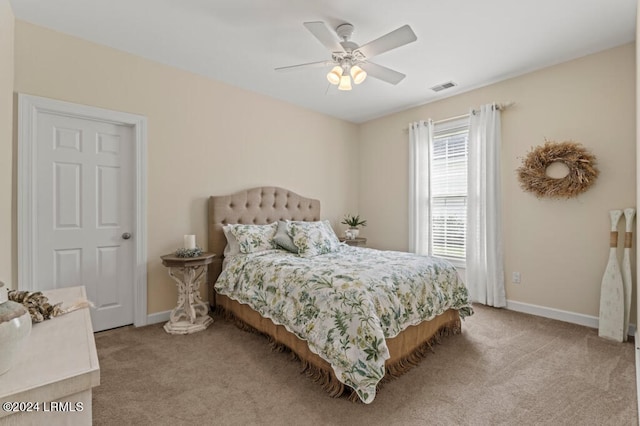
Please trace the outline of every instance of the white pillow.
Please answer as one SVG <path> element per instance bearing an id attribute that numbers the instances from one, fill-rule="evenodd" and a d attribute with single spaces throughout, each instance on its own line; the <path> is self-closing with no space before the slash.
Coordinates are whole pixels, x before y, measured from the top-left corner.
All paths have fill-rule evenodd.
<path id="1" fill-rule="evenodd" d="M 303 257 L 310 257 L 335 251 L 340 247 L 340 243 L 328 220 L 323 221 L 313 222 L 293 221 L 287 222 L 287 229 L 289 234 L 292 238 L 294 243 L 298 248 L 298 254 Z"/>
<path id="2" fill-rule="evenodd" d="M 240 248 L 237 240 L 231 231 L 232 225 L 223 225 L 223 231 L 227 241 L 227 245 L 225 246 L 224 253 L 224 257 L 229 257 L 240 253 Z"/>

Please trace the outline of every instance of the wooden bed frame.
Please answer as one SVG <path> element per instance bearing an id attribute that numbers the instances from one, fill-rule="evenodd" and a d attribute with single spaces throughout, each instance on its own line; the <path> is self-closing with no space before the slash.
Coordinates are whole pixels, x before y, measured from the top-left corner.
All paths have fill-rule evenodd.
<path id="1" fill-rule="evenodd" d="M 320 201 L 313 199 L 305 198 L 285 189 L 276 187 L 259 187 L 224 196 L 211 196 L 209 200 L 208 231 L 208 251 L 216 255 L 214 261 L 209 267 L 209 299 L 213 309 L 235 320 L 237 324 L 246 329 L 252 329 L 269 337 L 276 346 L 288 348 L 302 361 L 303 369 L 311 378 L 320 383 L 331 396 L 339 396 L 346 393 L 351 393 L 351 389 L 337 379 L 329 363 L 310 350 L 306 342 L 298 338 L 281 325 L 275 324 L 246 305 L 241 304 L 223 295 L 216 293 L 213 286 L 222 269 L 223 256 L 226 240 L 222 229 L 223 225 L 236 223 L 251 224 L 267 224 L 279 220 L 320 221 Z M 432 344 L 439 340 L 441 336 L 460 333 L 461 329 L 460 317 L 456 310 L 449 310 L 431 320 L 408 328 L 395 337 L 386 340 L 391 357 L 385 364 L 386 370 L 385 379 L 396 377 L 404 373 L 419 362 L 431 349 Z M 353 392 L 350 399 L 357 400 L 357 395 Z"/>

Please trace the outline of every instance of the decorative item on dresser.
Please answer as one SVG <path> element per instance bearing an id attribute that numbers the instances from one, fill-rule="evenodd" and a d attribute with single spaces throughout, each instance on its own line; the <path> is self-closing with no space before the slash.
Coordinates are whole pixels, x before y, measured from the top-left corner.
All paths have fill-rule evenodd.
<path id="1" fill-rule="evenodd" d="M 342 237 L 339 239 L 341 243 L 342 242 L 346 243 L 348 245 L 356 247 L 366 247 L 367 239 L 362 237 L 358 237 L 349 239 L 347 238 Z"/>
<path id="2" fill-rule="evenodd" d="M 21 304 L 26 308 L 30 315 L 33 323 L 39 323 L 74 311 L 80 309 L 88 307 L 94 307 L 92 302 L 84 298 L 74 301 L 74 303 L 64 308 L 62 306 L 62 302 L 53 304 L 49 303 L 49 298 L 39 291 L 34 292 L 28 291 L 10 290 L 8 293 L 9 300 Z"/>
<path id="3" fill-rule="evenodd" d="M 100 384 L 100 370 L 89 309 L 88 305 L 72 310 L 77 300 L 86 300 L 85 287 L 79 286 L 44 291 L 43 295 L 51 300 L 64 302 L 63 310 L 65 314 L 33 325 L 31 332 L 13 366 L 10 370 L 0 377 L 0 404 L 7 408 L 0 410 L 0 425 L 92 425 L 92 389 Z"/>
<path id="4" fill-rule="evenodd" d="M 32 323 L 28 310 L 21 304 L 7 299 L 7 292 L 3 282 L 0 282 L 0 375 L 4 374 L 12 367 L 14 360 L 20 356 L 20 352 L 25 341 L 31 332 Z"/>
<path id="5" fill-rule="evenodd" d="M 210 306 L 200 298 L 199 289 L 201 279 L 207 276 L 208 265 L 212 263 L 215 254 L 205 252 L 195 256 L 180 256 L 173 254 L 161 256 L 163 265 L 167 267 L 171 278 L 175 281 L 178 288 L 178 301 L 177 305 L 170 314 L 170 320 L 163 326 L 166 332 L 172 334 L 191 334 L 206 329 L 214 320 L 208 315 Z"/>
<path id="6" fill-rule="evenodd" d="M 217 256 L 209 269 L 209 295 L 212 306 L 242 327 L 255 330 L 268 336 L 277 347 L 289 349 L 300 359 L 307 374 L 322 385 L 331 396 L 349 395 L 353 399 L 372 403 L 381 380 L 401 376 L 432 350 L 431 345 L 442 336 L 461 332 L 461 318 L 473 313 L 467 291 L 453 267 L 444 260 L 405 253 L 380 251 L 339 244 L 337 237 L 326 221 L 320 221 L 320 202 L 278 187 L 259 187 L 224 196 L 213 196 L 209 198 L 208 249 Z M 349 330 L 361 329 L 356 324 L 363 317 L 354 310 L 342 314 L 344 307 L 358 305 L 368 317 L 372 303 L 365 302 L 373 295 L 363 290 L 381 275 L 388 277 L 400 288 L 419 284 L 420 279 L 431 275 L 437 268 L 441 282 L 428 281 L 442 290 L 442 302 L 435 312 L 431 303 L 424 303 L 425 311 L 433 312 L 428 321 L 418 320 L 406 328 L 390 320 L 393 315 L 372 316 L 361 325 L 367 339 L 352 338 Z M 277 237 L 282 224 L 285 238 L 289 234 L 295 245 L 289 249 L 283 247 Z M 404 293 L 381 297 L 415 300 Z M 306 228 L 311 231 L 304 239 L 297 233 Z M 321 244 L 313 239 L 322 233 L 326 237 Z M 411 274 L 409 264 L 420 270 L 420 274 Z M 427 296 L 432 293 L 412 287 L 418 293 Z M 349 347 L 340 351 L 335 348 L 341 342 Z M 341 357 L 342 363 L 336 360 L 337 354 L 350 354 Z M 330 250 L 308 254 L 317 248 Z M 284 249 L 275 250 L 270 240 Z M 320 337 L 310 339 L 312 330 Z M 291 323 L 291 314 L 299 321 Z M 373 329 L 369 322 L 380 325 Z M 419 309 L 407 310 L 417 314 Z M 229 232 L 237 239 L 229 238 Z"/>

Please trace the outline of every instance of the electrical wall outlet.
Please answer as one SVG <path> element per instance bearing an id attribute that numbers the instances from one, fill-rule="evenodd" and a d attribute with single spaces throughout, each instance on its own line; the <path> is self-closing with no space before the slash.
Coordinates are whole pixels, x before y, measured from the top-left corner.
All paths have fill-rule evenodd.
<path id="1" fill-rule="evenodd" d="M 512 282 L 515 284 L 520 284 L 521 282 L 521 273 L 519 272 L 512 272 Z"/>

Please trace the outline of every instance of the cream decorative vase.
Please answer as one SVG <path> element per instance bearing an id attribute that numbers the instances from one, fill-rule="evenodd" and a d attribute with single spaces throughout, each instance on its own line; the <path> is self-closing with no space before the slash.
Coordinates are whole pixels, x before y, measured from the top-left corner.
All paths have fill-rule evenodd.
<path id="1" fill-rule="evenodd" d="M 354 239 L 358 237 L 359 235 L 359 228 L 349 228 L 349 230 L 351 233 Z"/>
<path id="2" fill-rule="evenodd" d="M 22 304 L 7 300 L 7 290 L 4 286 L 4 283 L 0 282 L 0 375 L 6 373 L 11 367 L 18 354 L 22 348 L 24 342 L 31 332 L 32 323 L 30 314 Z"/>
<path id="3" fill-rule="evenodd" d="M 630 312 L 632 293 L 632 282 L 631 253 L 633 232 L 632 234 L 634 218 L 636 213 L 635 208 L 626 208 L 624 211 L 626 225 L 626 229 L 624 243 L 623 261 L 621 266 L 622 278 L 624 289 L 624 309 L 625 313 L 623 331 L 623 341 L 627 341 L 628 339 Z"/>
<path id="4" fill-rule="evenodd" d="M 618 234 L 617 229 L 618 223 L 622 215 L 622 210 L 609 210 L 610 216 L 611 229 L 610 234 L 610 248 L 609 259 L 602 279 L 601 288 L 600 303 L 599 326 L 598 335 L 618 342 L 624 341 L 624 288 L 622 275 L 617 256 Z"/>

